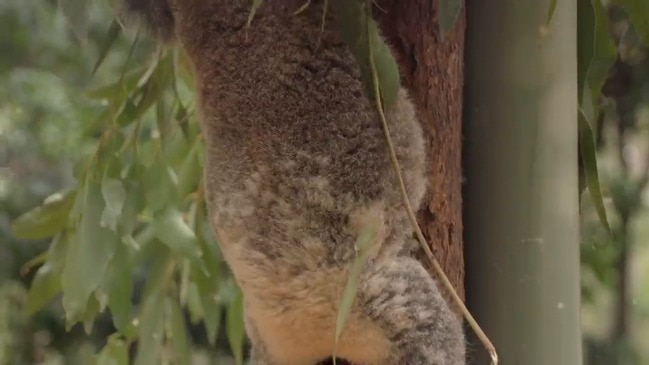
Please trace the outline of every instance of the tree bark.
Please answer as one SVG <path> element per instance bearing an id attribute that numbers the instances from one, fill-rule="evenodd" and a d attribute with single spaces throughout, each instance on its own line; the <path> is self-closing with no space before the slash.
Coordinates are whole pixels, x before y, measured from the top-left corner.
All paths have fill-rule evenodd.
<path id="1" fill-rule="evenodd" d="M 465 24 L 464 6 L 455 24 L 442 41 L 440 36 L 437 15 L 438 1 L 402 0 L 380 0 L 375 13 L 388 43 L 392 48 L 400 68 L 402 83 L 408 90 L 418 110 L 418 116 L 423 126 L 428 144 L 429 182 L 428 195 L 418 215 L 418 220 L 433 252 L 460 296 L 464 297 L 464 268 L 462 234 L 462 178 L 461 134 L 463 95 L 462 91 Z M 442 289 L 448 300 L 448 293 Z"/>

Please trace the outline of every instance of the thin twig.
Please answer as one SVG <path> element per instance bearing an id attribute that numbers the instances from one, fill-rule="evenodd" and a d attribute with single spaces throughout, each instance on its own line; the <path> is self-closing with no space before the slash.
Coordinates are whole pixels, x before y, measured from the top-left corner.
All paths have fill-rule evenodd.
<path id="1" fill-rule="evenodd" d="M 401 172 L 400 165 L 398 161 L 384 112 L 380 94 L 378 75 L 373 55 L 373 43 L 370 34 L 370 9 L 369 7 L 370 1 L 366 0 L 367 32 L 369 47 L 369 61 L 373 80 L 374 96 L 376 105 L 382 124 L 385 137 L 389 148 L 391 160 L 397 176 L 401 193 L 406 211 L 411 224 L 416 234 L 418 241 L 424 250 L 436 273 L 441 279 L 444 286 L 451 295 L 454 301 L 459 307 L 467 321 L 490 355 L 492 365 L 498 365 L 498 356 L 495 347 L 468 310 L 462 299 L 459 296 L 429 247 L 416 219 L 414 212 L 410 203 Z"/>

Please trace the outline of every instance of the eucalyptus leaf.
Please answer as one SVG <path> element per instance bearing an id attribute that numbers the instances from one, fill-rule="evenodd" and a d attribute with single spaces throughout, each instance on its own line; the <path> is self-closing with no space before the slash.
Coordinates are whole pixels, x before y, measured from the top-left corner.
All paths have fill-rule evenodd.
<path id="1" fill-rule="evenodd" d="M 161 363 L 162 349 L 164 337 L 164 296 L 157 292 L 146 298 L 139 319 L 139 342 L 138 351 L 135 360 L 135 365 L 148 365 Z"/>
<path id="2" fill-rule="evenodd" d="M 33 315 L 54 299 L 61 290 L 61 273 L 65 264 L 65 260 L 67 247 L 67 243 L 65 234 L 61 233 L 54 238 L 47 252 L 47 260 L 37 271 L 32 281 L 30 289 L 25 300 L 24 307 L 25 312 L 29 315 Z"/>
<path id="3" fill-rule="evenodd" d="M 103 86 L 87 92 L 86 94 L 89 98 L 99 100 L 112 100 L 116 99 L 122 101 L 135 90 L 138 84 L 145 73 L 146 69 L 137 69 L 128 73 L 122 78 L 117 80 L 109 85 Z"/>
<path id="4" fill-rule="evenodd" d="M 598 99 L 611 67 L 614 63 L 617 55 L 617 49 L 609 31 L 609 26 L 606 12 L 600 0 L 578 0 L 578 74 L 579 102 L 583 108 L 584 97 L 589 97 L 594 106 L 599 103 Z M 589 121 L 595 120 L 596 115 L 585 115 Z"/>
<path id="5" fill-rule="evenodd" d="M 121 32 L 121 27 L 117 21 L 113 20 L 109 28 L 108 32 L 104 41 L 99 51 L 99 55 L 98 59 L 95 64 L 92 71 L 91 76 L 94 75 L 103 62 L 109 51 L 111 47 L 119 36 Z"/>
<path id="6" fill-rule="evenodd" d="M 102 182 L 102 193 L 105 203 L 105 208 L 101 216 L 100 225 L 103 227 L 108 228 L 117 233 L 117 224 L 122 213 L 122 209 L 126 199 L 126 192 L 122 182 L 116 179 L 106 178 Z"/>
<path id="7" fill-rule="evenodd" d="M 221 307 L 219 301 L 220 284 L 222 279 L 219 273 L 220 264 L 213 249 L 217 245 L 209 243 L 203 233 L 205 229 L 204 224 L 206 217 L 206 212 L 202 203 L 194 204 L 190 217 L 190 223 L 194 229 L 198 243 L 203 253 L 203 266 L 193 264 L 191 268 L 190 278 L 196 285 L 201 301 L 202 306 L 204 313 L 204 322 L 209 342 L 215 344 L 221 320 Z"/>
<path id="8" fill-rule="evenodd" d="M 168 249 L 163 246 L 158 246 L 152 254 L 154 260 L 149 271 L 147 283 L 144 292 L 138 316 L 138 328 L 139 338 L 138 351 L 135 360 L 135 365 L 149 365 L 161 363 L 162 349 L 164 337 L 165 309 L 165 297 L 164 293 L 168 278 L 169 268 L 171 257 Z"/>
<path id="9" fill-rule="evenodd" d="M 548 13 L 547 17 L 546 24 L 550 24 L 553 18 L 554 14 L 556 10 L 557 2 L 557 0 L 550 0 L 550 3 L 548 7 Z"/>
<path id="10" fill-rule="evenodd" d="M 591 199 L 599 217 L 600 221 L 610 234 L 611 230 L 603 200 L 600 184 L 596 156 L 596 149 L 592 130 L 584 114 L 580 110 L 578 119 L 579 127 L 579 136 L 580 154 L 584 168 L 584 175 Z"/>
<path id="11" fill-rule="evenodd" d="M 263 2 L 263 0 L 254 0 L 252 1 L 252 5 L 247 21 L 247 26 L 251 26 L 250 25 L 257 11 L 262 4 Z"/>
<path id="12" fill-rule="evenodd" d="M 351 266 L 347 282 L 340 301 L 337 313 L 335 336 L 335 342 L 336 346 L 333 357 L 335 358 L 338 342 L 344 328 L 345 323 L 352 310 L 357 291 L 358 283 L 360 279 L 361 271 L 368 257 L 376 237 L 380 223 L 378 219 L 374 217 L 368 217 L 367 222 L 361 230 L 358 238 L 355 244 L 358 253 Z"/>
<path id="13" fill-rule="evenodd" d="M 138 91 L 138 93 L 141 97 L 139 101 L 136 105 L 136 110 L 135 119 L 142 117 L 147 110 L 161 99 L 164 92 L 171 89 L 172 83 L 174 77 L 173 60 L 172 56 L 166 56 L 158 61 L 150 77 L 141 87 Z"/>
<path id="14" fill-rule="evenodd" d="M 370 60 L 370 55 L 376 67 L 380 94 L 384 108 L 388 109 L 396 101 L 400 86 L 399 70 L 396 62 L 389 47 L 380 36 L 377 24 L 367 12 L 366 5 L 369 1 L 330 0 L 329 2 L 337 14 L 338 24 L 343 38 L 352 51 L 360 66 L 363 83 L 370 98 L 374 101 L 374 80 Z"/>
<path id="15" fill-rule="evenodd" d="M 189 128 L 188 124 L 189 120 L 189 114 L 182 102 L 179 102 L 177 108 L 174 118 L 178 124 L 185 138 L 189 138 Z"/>
<path id="16" fill-rule="evenodd" d="M 190 353 L 187 330 L 182 310 L 178 304 L 177 300 L 167 297 L 166 300 L 166 306 L 167 312 L 166 317 L 167 323 L 167 336 L 172 343 L 174 352 L 174 364 L 179 365 L 191 365 L 191 355 Z"/>
<path id="17" fill-rule="evenodd" d="M 100 226 L 101 215 L 105 207 L 100 184 L 90 180 L 85 187 L 77 196 L 77 200 L 82 200 L 82 211 L 77 234 L 70 238 L 70 246 L 66 258 L 66 263 L 62 275 L 63 305 L 69 322 L 77 321 L 84 312 L 90 295 L 102 283 L 109 263 L 112 259 L 119 240 L 113 231 Z"/>
<path id="18" fill-rule="evenodd" d="M 14 221 L 12 225 L 13 234 L 18 238 L 23 239 L 41 239 L 51 237 L 65 228 L 68 222 L 69 215 L 76 197 L 76 191 L 69 191 L 65 192 L 60 192 L 48 197 L 42 205 L 31 210 L 23 214 Z"/>
<path id="19" fill-rule="evenodd" d="M 201 250 L 194 233 L 183 219 L 179 211 L 172 208 L 168 208 L 157 215 L 152 223 L 155 234 L 157 238 L 175 252 L 179 253 L 188 258 L 194 261 L 199 261 L 202 255 Z"/>
<path id="20" fill-rule="evenodd" d="M 157 129 L 164 144 L 164 142 L 169 138 L 169 134 L 173 132 L 171 123 L 172 119 L 171 112 L 170 108 L 166 104 L 165 99 L 166 98 L 162 97 L 157 100 L 156 105 L 156 119 Z"/>
<path id="21" fill-rule="evenodd" d="M 180 197 L 184 197 L 191 192 L 196 190 L 202 176 L 202 167 L 199 160 L 199 155 L 203 148 L 200 138 L 197 137 L 189 152 L 186 156 L 178 172 L 178 188 Z"/>
<path id="22" fill-rule="evenodd" d="M 205 310 L 203 309 L 202 300 L 196 283 L 190 281 L 187 291 L 186 307 L 187 307 L 190 316 L 190 320 L 193 325 L 197 324 L 205 318 Z"/>
<path id="23" fill-rule="evenodd" d="M 455 23 L 461 10 L 463 6 L 464 0 L 439 0 L 438 10 L 439 18 L 438 16 L 439 29 L 440 35 L 443 39 L 450 30 Z"/>
<path id="24" fill-rule="evenodd" d="M 209 343 L 215 345 L 221 322 L 221 307 L 218 299 L 219 287 L 218 276 L 208 276 L 200 267 L 192 267 L 192 275 L 196 288 L 202 311 L 202 316 Z M 190 286 L 190 303 L 193 294 Z"/>
<path id="25" fill-rule="evenodd" d="M 128 248 L 125 244 L 120 242 L 117 246 L 115 253 L 108 267 L 104 282 L 102 284 L 103 290 L 108 294 L 108 304 L 112 317 L 113 322 L 118 331 L 130 338 L 134 334 L 134 330 L 131 324 L 131 318 L 132 304 L 131 300 L 132 288 L 132 279 L 131 275 L 133 270 L 128 252 Z"/>
<path id="26" fill-rule="evenodd" d="M 610 68 L 614 64 L 617 53 L 615 45 L 608 30 L 608 21 L 606 12 L 600 0 L 578 0 L 577 4 L 578 12 L 578 86 L 580 110 L 578 115 L 580 156 L 582 162 L 584 178 L 594 205 L 603 226 L 610 232 L 610 228 L 604 205 L 599 181 L 593 132 L 590 123 L 598 117 L 598 106 L 602 88 L 608 76 Z"/>
<path id="27" fill-rule="evenodd" d="M 96 365 L 129 365 L 128 356 L 128 348 L 126 344 L 123 340 L 115 338 L 110 338 L 106 345 L 99 354 L 97 358 Z"/>
<path id="28" fill-rule="evenodd" d="M 117 117 L 117 124 L 121 127 L 127 126 L 136 120 L 138 116 L 138 111 L 137 107 L 131 98 L 127 98 L 124 103 Z"/>
<path id="29" fill-rule="evenodd" d="M 173 206 L 178 200 L 178 193 L 174 178 L 171 174 L 173 170 L 167 163 L 158 150 L 154 156 L 154 160 L 151 166 L 143 169 L 142 181 L 143 183 L 142 189 L 145 193 L 145 197 L 147 205 L 147 209 L 152 213 L 156 213 L 163 210 L 168 207 Z"/>
<path id="30" fill-rule="evenodd" d="M 229 343 L 236 365 L 243 365 L 243 344 L 245 332 L 244 332 L 243 309 L 243 294 L 238 289 L 232 301 L 228 307 L 226 317 L 226 330 Z"/>
<path id="31" fill-rule="evenodd" d="M 144 193 L 141 186 L 140 182 L 135 179 L 135 172 L 131 175 L 128 175 L 128 178 L 123 181 L 123 183 L 126 195 L 119 219 L 118 225 L 119 229 L 119 233 L 121 237 L 130 236 L 138 225 L 138 214 L 144 209 L 145 205 Z"/>
<path id="32" fill-rule="evenodd" d="M 85 307 L 85 311 L 81 319 L 83 323 L 84 330 L 87 335 L 91 334 L 94 325 L 95 319 L 101 311 L 101 306 L 96 296 L 92 295 L 88 299 Z"/>

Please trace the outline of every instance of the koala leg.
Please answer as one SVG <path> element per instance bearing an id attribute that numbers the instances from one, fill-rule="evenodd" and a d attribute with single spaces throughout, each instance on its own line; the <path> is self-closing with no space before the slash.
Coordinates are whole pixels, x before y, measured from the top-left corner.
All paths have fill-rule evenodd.
<path id="1" fill-rule="evenodd" d="M 461 323 L 452 312 L 441 295 L 435 282 L 420 263 L 410 257 L 401 257 L 389 262 L 380 263 L 368 270 L 361 282 L 358 294 L 360 309 L 384 331 L 386 337 L 393 345 L 395 352 L 385 363 L 391 365 L 465 365 L 465 341 Z"/>

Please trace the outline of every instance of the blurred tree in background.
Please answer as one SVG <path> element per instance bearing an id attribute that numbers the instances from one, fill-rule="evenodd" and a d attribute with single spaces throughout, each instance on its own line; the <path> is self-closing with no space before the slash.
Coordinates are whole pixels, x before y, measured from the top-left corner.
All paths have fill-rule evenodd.
<path id="1" fill-rule="evenodd" d="M 649 38 L 647 23 L 639 24 L 637 18 L 649 14 L 649 3 L 635 2 L 637 13 L 631 12 L 614 3 L 607 7 L 608 28 L 617 48 L 616 58 L 602 91 L 600 105 L 602 112 L 596 122 L 596 143 L 602 183 L 604 187 L 612 234 L 608 234 L 597 221 L 589 201 L 582 201 L 582 261 L 583 271 L 582 290 L 584 301 L 583 316 L 588 364 L 649 364 L 649 353 L 646 340 L 649 335 L 649 294 L 646 290 L 649 284 L 649 215 L 647 210 L 649 174 Z"/>
<path id="2" fill-rule="evenodd" d="M 196 124 L 192 121 L 191 79 L 183 67 L 183 55 L 173 50 L 164 50 L 134 34 L 122 34 L 107 2 L 89 1 L 87 10 L 70 23 L 58 6 L 71 2 L 51 0 L 38 1 L 4 0 L 0 3 L 0 162 L 0 364 L 91 364 L 100 350 L 99 364 L 125 364 L 128 357 L 134 358 L 133 327 L 137 325 L 152 336 L 137 345 L 168 359 L 171 353 L 184 363 L 192 352 L 194 364 L 206 364 L 218 357 L 224 365 L 241 359 L 244 345 L 239 295 L 206 228 L 201 188 L 197 180 L 182 180 L 181 176 L 197 176 L 202 156 Z M 596 106 L 602 111 L 594 124 L 599 169 L 612 235 L 604 228 L 590 199 L 582 199 L 583 322 L 587 364 L 649 364 L 649 290 L 649 246 L 649 211 L 646 204 L 649 178 L 649 3 L 640 1 L 617 1 L 627 7 L 606 3 L 608 13 L 604 25 L 615 45 L 615 60 Z M 111 254 L 93 256 L 88 267 L 81 265 L 88 257 L 69 257 L 71 251 L 89 254 L 89 250 L 67 250 L 82 233 L 94 238 L 111 237 L 100 241 Z M 75 215 L 75 209 L 94 212 L 95 223 L 79 221 L 86 228 L 75 232 L 61 216 Z M 62 274 L 61 257 L 80 264 Z M 85 169 L 90 160 L 102 166 L 98 175 Z M 133 324 L 131 312 L 145 313 Z M 172 298 L 178 298 L 187 310 L 182 312 Z M 61 286 L 68 288 L 66 297 L 60 298 Z M 153 360 L 139 357 L 136 363 L 145 364 Z M 154 206 L 160 195 L 167 204 Z M 95 319 L 96 314 L 105 307 L 109 308 Z M 130 215 L 142 210 L 137 220 Z"/>
<path id="3" fill-rule="evenodd" d="M 105 97 L 88 94 L 89 89 L 106 90 L 99 87 L 129 76 L 131 71 L 142 73 L 142 65 L 148 65 L 157 47 L 146 40 L 137 40 L 131 35 L 122 35 L 113 19 L 113 10 L 106 2 L 90 2 L 82 15 L 87 36 L 79 38 L 59 7 L 62 2 L 52 1 L 25 2 L 20 0 L 8 0 L 0 3 L 0 82 L 3 86 L 0 90 L 0 364 L 90 364 L 92 358 L 106 343 L 107 337 L 115 331 L 111 312 L 105 312 L 97 318 L 89 335 L 80 324 L 68 329 L 59 291 L 61 285 L 51 273 L 60 267 L 44 264 L 51 234 L 65 224 L 59 218 L 65 215 L 77 186 L 72 171 L 79 171 L 86 158 L 94 153 L 105 130 L 106 111 L 111 108 Z M 133 287 L 133 302 L 140 303 L 147 271 L 143 270 L 125 278 Z M 187 330 L 197 348 L 208 343 L 208 337 L 194 317 Z M 229 353 L 229 343 L 223 342 L 213 350 L 198 353 L 198 359 L 214 358 L 220 352 Z M 235 288 L 226 276 L 221 299 L 228 304 Z M 11 224 L 24 213 L 45 201 L 53 202 L 46 209 L 25 214 L 12 229 Z M 220 313 L 217 309 L 215 318 L 211 318 L 211 332 L 219 331 Z M 156 119 L 149 112 L 144 118 L 142 134 L 147 132 L 146 123 Z M 79 285 L 83 285 L 84 274 L 78 275 Z M 98 60 L 103 62 L 94 74 Z M 30 283 L 34 290 L 28 294 Z"/>

